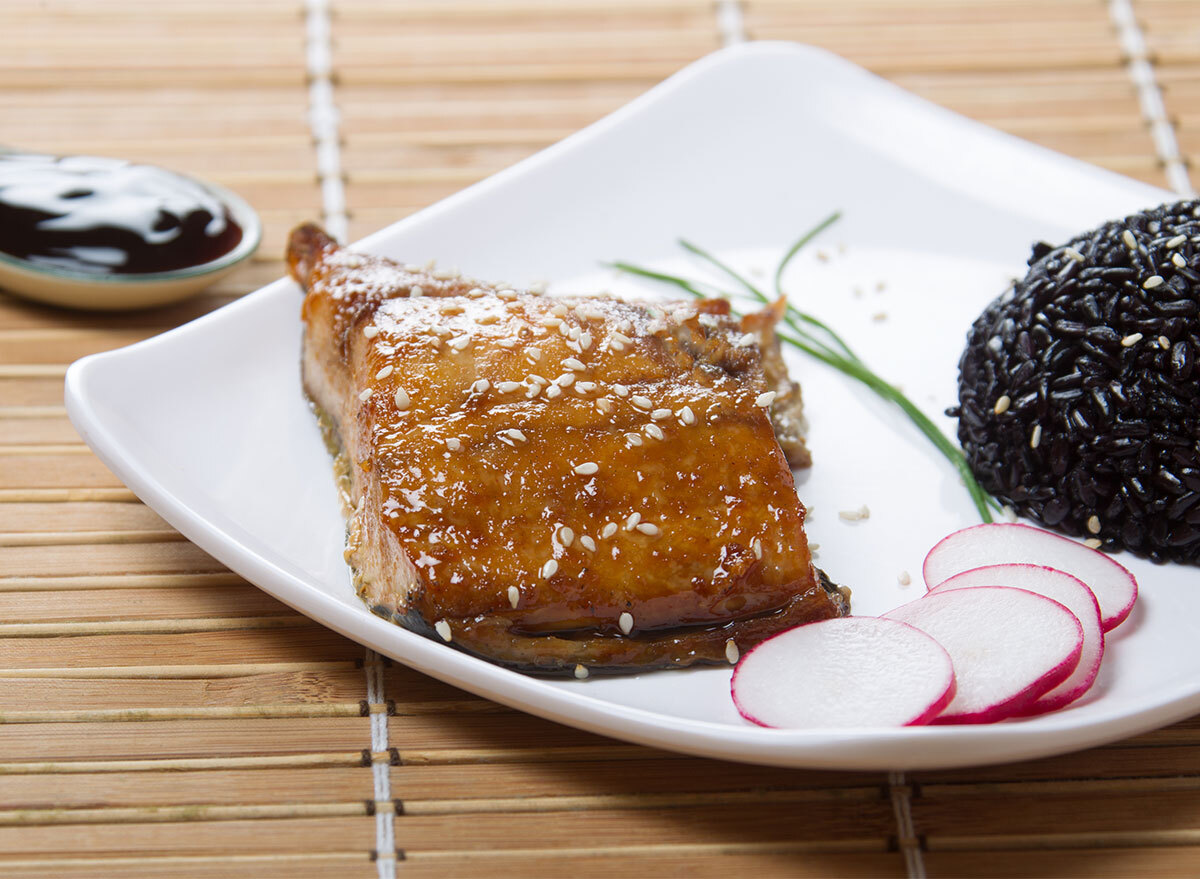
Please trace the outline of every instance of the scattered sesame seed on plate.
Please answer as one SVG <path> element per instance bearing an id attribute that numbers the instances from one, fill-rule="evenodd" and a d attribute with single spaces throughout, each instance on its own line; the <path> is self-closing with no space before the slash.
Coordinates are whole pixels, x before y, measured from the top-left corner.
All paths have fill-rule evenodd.
<path id="1" fill-rule="evenodd" d="M 898 583 L 902 586 L 906 586 L 910 585 L 912 581 L 911 576 L 907 570 L 903 570 L 898 573 L 897 578 Z"/>
<path id="2" fill-rule="evenodd" d="M 865 504 L 856 510 L 844 510 L 838 512 L 838 517 L 846 521 L 858 521 L 868 519 L 870 515 L 869 509 Z"/>

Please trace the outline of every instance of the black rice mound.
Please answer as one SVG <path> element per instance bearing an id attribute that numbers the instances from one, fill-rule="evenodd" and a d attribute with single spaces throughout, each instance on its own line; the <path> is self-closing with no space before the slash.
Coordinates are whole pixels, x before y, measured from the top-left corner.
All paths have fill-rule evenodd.
<path id="1" fill-rule="evenodd" d="M 958 435 L 974 474 L 985 490 L 1023 515 L 1072 536 L 1099 539 L 1107 550 L 1125 549 L 1157 561 L 1200 562 L 1200 390 L 1196 366 L 1200 348 L 1200 200 L 1162 206 L 1103 225 L 1060 246 L 1035 244 L 1027 276 L 993 303 L 974 321 L 960 362 L 959 406 L 947 411 L 959 418 Z"/>

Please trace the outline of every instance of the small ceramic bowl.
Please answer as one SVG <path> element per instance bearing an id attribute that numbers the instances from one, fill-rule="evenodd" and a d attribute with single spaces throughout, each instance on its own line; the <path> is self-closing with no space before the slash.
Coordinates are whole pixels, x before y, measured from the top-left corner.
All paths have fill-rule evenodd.
<path id="1" fill-rule="evenodd" d="M 38 264 L 0 252 L 0 289 L 30 299 L 70 308 L 100 310 L 125 310 L 162 305 L 184 299 L 211 285 L 253 254 L 261 241 L 262 227 L 258 216 L 249 204 L 233 192 L 213 183 L 189 178 L 208 190 L 228 208 L 233 219 L 243 230 L 242 239 L 234 249 L 211 261 L 182 269 L 153 273 L 122 273 L 101 275 Z"/>

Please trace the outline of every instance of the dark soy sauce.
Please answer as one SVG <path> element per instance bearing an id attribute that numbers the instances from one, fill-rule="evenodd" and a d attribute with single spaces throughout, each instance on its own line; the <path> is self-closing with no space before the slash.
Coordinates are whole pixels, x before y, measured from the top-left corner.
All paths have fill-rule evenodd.
<path id="1" fill-rule="evenodd" d="M 161 273 L 202 265 L 234 250 L 244 234 L 226 207 L 214 194 L 192 180 L 156 167 L 103 158 L 0 154 L 0 252 L 45 267 L 96 275 Z"/>

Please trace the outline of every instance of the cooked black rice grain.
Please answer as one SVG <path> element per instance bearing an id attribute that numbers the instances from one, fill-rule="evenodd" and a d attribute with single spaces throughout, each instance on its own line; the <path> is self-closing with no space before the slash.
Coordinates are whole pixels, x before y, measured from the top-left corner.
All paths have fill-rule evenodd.
<path id="1" fill-rule="evenodd" d="M 958 435 L 977 479 L 986 490 L 1024 515 L 1073 536 L 1099 538 L 1106 549 L 1124 549 L 1152 559 L 1200 563 L 1200 387 L 1200 200 L 1163 206 L 1103 225 L 1056 248 L 1042 242 L 1034 246 L 1028 275 L 988 307 L 972 326 L 960 365 Z M 1087 525 L 1094 515 L 1101 525 L 1096 534 Z"/>

